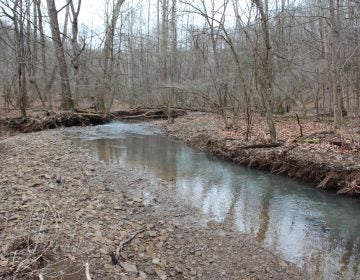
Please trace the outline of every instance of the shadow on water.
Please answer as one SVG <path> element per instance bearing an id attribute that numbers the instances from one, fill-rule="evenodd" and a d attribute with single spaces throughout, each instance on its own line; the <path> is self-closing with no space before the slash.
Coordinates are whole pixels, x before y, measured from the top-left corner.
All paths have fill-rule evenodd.
<path id="1" fill-rule="evenodd" d="M 167 190 L 180 198 L 184 198 L 190 203 L 199 207 L 209 218 L 228 223 L 241 232 L 248 233 L 272 250 L 279 253 L 286 259 L 306 268 L 314 276 L 321 279 L 360 279 L 360 253 L 359 248 L 360 216 L 360 201 L 355 199 L 340 197 L 330 193 L 324 193 L 310 186 L 266 172 L 245 168 L 195 150 L 160 133 L 156 128 L 146 124 L 113 123 L 96 127 L 84 133 L 71 132 L 70 136 L 76 144 L 87 147 L 98 160 L 114 163 L 124 167 L 139 168 L 145 167 L 153 175 L 164 180 L 174 181 L 175 187 Z"/>

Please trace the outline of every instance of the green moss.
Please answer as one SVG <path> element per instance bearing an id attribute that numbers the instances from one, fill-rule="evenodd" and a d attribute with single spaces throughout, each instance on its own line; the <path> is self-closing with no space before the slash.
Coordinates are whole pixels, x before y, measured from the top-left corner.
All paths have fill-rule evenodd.
<path id="1" fill-rule="evenodd" d="M 64 110 L 71 111 L 73 111 L 75 109 L 75 105 L 73 100 L 72 99 L 68 99 L 70 100 L 66 100 L 68 101 L 62 105 L 64 106 L 62 106 Z"/>
<path id="2" fill-rule="evenodd" d="M 320 139 L 316 138 L 312 138 L 314 139 L 304 139 L 300 141 L 303 143 L 316 144 L 320 143 Z"/>

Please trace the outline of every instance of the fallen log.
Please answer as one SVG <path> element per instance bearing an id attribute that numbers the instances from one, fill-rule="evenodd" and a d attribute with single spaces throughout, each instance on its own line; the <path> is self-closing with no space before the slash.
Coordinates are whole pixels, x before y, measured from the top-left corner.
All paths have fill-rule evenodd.
<path id="1" fill-rule="evenodd" d="M 244 146 L 236 146 L 231 149 L 233 150 L 237 149 L 240 150 L 250 149 L 261 148 L 270 148 L 279 147 L 283 144 L 281 143 L 273 143 L 269 144 L 256 144 Z"/>
<path id="2" fill-rule="evenodd" d="M 167 113 L 164 109 L 132 109 L 130 110 L 126 110 L 116 111 L 111 113 L 111 117 L 114 119 L 120 119 L 124 120 L 137 119 L 141 120 L 142 119 L 165 119 L 169 117 Z M 179 110 L 171 110 L 171 114 L 170 117 L 174 118 L 185 115 L 187 111 Z"/>

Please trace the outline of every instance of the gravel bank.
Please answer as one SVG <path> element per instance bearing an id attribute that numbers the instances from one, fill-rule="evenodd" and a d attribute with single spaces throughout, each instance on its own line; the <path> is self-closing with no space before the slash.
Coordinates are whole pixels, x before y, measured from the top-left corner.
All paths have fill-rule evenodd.
<path id="1" fill-rule="evenodd" d="M 261 247 L 249 236 L 240 235 L 222 224 L 207 221 L 196 208 L 189 207 L 182 201 L 177 200 L 170 195 L 171 182 L 165 182 L 149 177 L 145 170 L 128 170 L 96 161 L 83 150 L 72 145 L 69 140 L 64 139 L 64 130 L 53 130 L 15 136 L 0 140 L 0 279 L 38 279 L 40 274 L 44 279 L 85 279 L 87 263 L 89 268 L 88 273 L 92 279 L 307 279 L 304 273 L 292 264 L 282 260 L 274 254 Z M 119 262 L 114 265 L 114 253 L 121 243 Z"/>

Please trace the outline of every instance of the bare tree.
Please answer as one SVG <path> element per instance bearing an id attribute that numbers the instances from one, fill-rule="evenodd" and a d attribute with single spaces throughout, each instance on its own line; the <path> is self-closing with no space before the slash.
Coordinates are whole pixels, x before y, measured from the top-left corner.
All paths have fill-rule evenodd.
<path id="1" fill-rule="evenodd" d="M 80 70 L 80 60 L 81 54 L 85 47 L 85 41 L 83 44 L 82 48 L 80 48 L 78 40 L 78 35 L 79 31 L 78 26 L 78 19 L 80 11 L 81 5 L 81 0 L 78 0 L 77 6 L 75 8 L 74 2 L 73 0 L 69 0 L 70 9 L 71 15 L 72 37 L 71 35 L 72 55 L 71 62 L 74 76 L 73 91 L 74 96 L 75 100 L 78 100 L 79 96 L 79 92 L 80 76 L 79 74 Z"/>
<path id="2" fill-rule="evenodd" d="M 47 0 L 48 16 L 49 14 L 50 24 L 51 30 L 53 43 L 55 47 L 55 51 L 60 75 L 61 79 L 61 108 L 65 110 L 74 110 L 74 103 L 72 98 L 70 85 L 68 72 L 63 42 L 61 39 L 58 20 L 58 12 L 56 8 L 54 0 Z"/>
<path id="3" fill-rule="evenodd" d="M 6 17 L 11 20 L 14 29 L 14 33 L 13 48 L 15 52 L 17 70 L 17 88 L 19 105 L 22 119 L 25 119 L 27 115 L 26 116 L 27 98 L 27 76 L 26 35 L 27 37 L 25 26 L 26 28 L 26 12 L 29 7 L 27 7 L 25 1 L 19 0 L 14 0 L 12 4 L 6 2 L 4 6 L 1 6 L 1 10 Z"/>
<path id="4" fill-rule="evenodd" d="M 275 125 L 272 114 L 272 108 L 271 101 L 273 94 L 273 80 L 272 47 L 270 37 L 269 18 L 267 13 L 267 9 L 265 9 L 264 4 L 262 0 L 252 0 L 257 7 L 260 15 L 261 25 L 263 34 L 262 34 L 264 46 L 264 50 L 262 56 L 263 78 L 263 96 L 266 109 L 266 117 L 272 142 L 276 141 L 276 130 Z"/>
<path id="5" fill-rule="evenodd" d="M 112 67 L 113 60 L 114 40 L 115 30 L 118 19 L 120 15 L 120 11 L 121 7 L 125 0 L 117 0 L 113 5 L 110 16 L 109 14 L 108 16 L 104 44 L 102 54 L 102 65 L 101 63 L 102 71 L 101 79 L 99 82 L 99 86 L 97 90 L 97 108 L 102 111 L 106 112 L 110 111 L 112 102 L 108 100 L 113 98 L 109 95 L 111 94 Z M 108 102 L 108 104 L 105 103 Z"/>
<path id="6" fill-rule="evenodd" d="M 331 28 L 330 35 L 329 43 L 330 47 L 330 73 L 334 104 L 333 103 L 334 117 L 334 121 L 335 127 L 339 127 L 343 117 L 341 108 L 342 98 L 340 79 L 340 71 L 339 67 L 340 61 L 340 51 L 339 47 L 340 29 L 339 15 L 340 11 L 336 8 L 334 4 L 334 0 L 329 0 L 329 7 Z M 336 0 L 338 4 L 339 4 L 339 0 Z"/>

